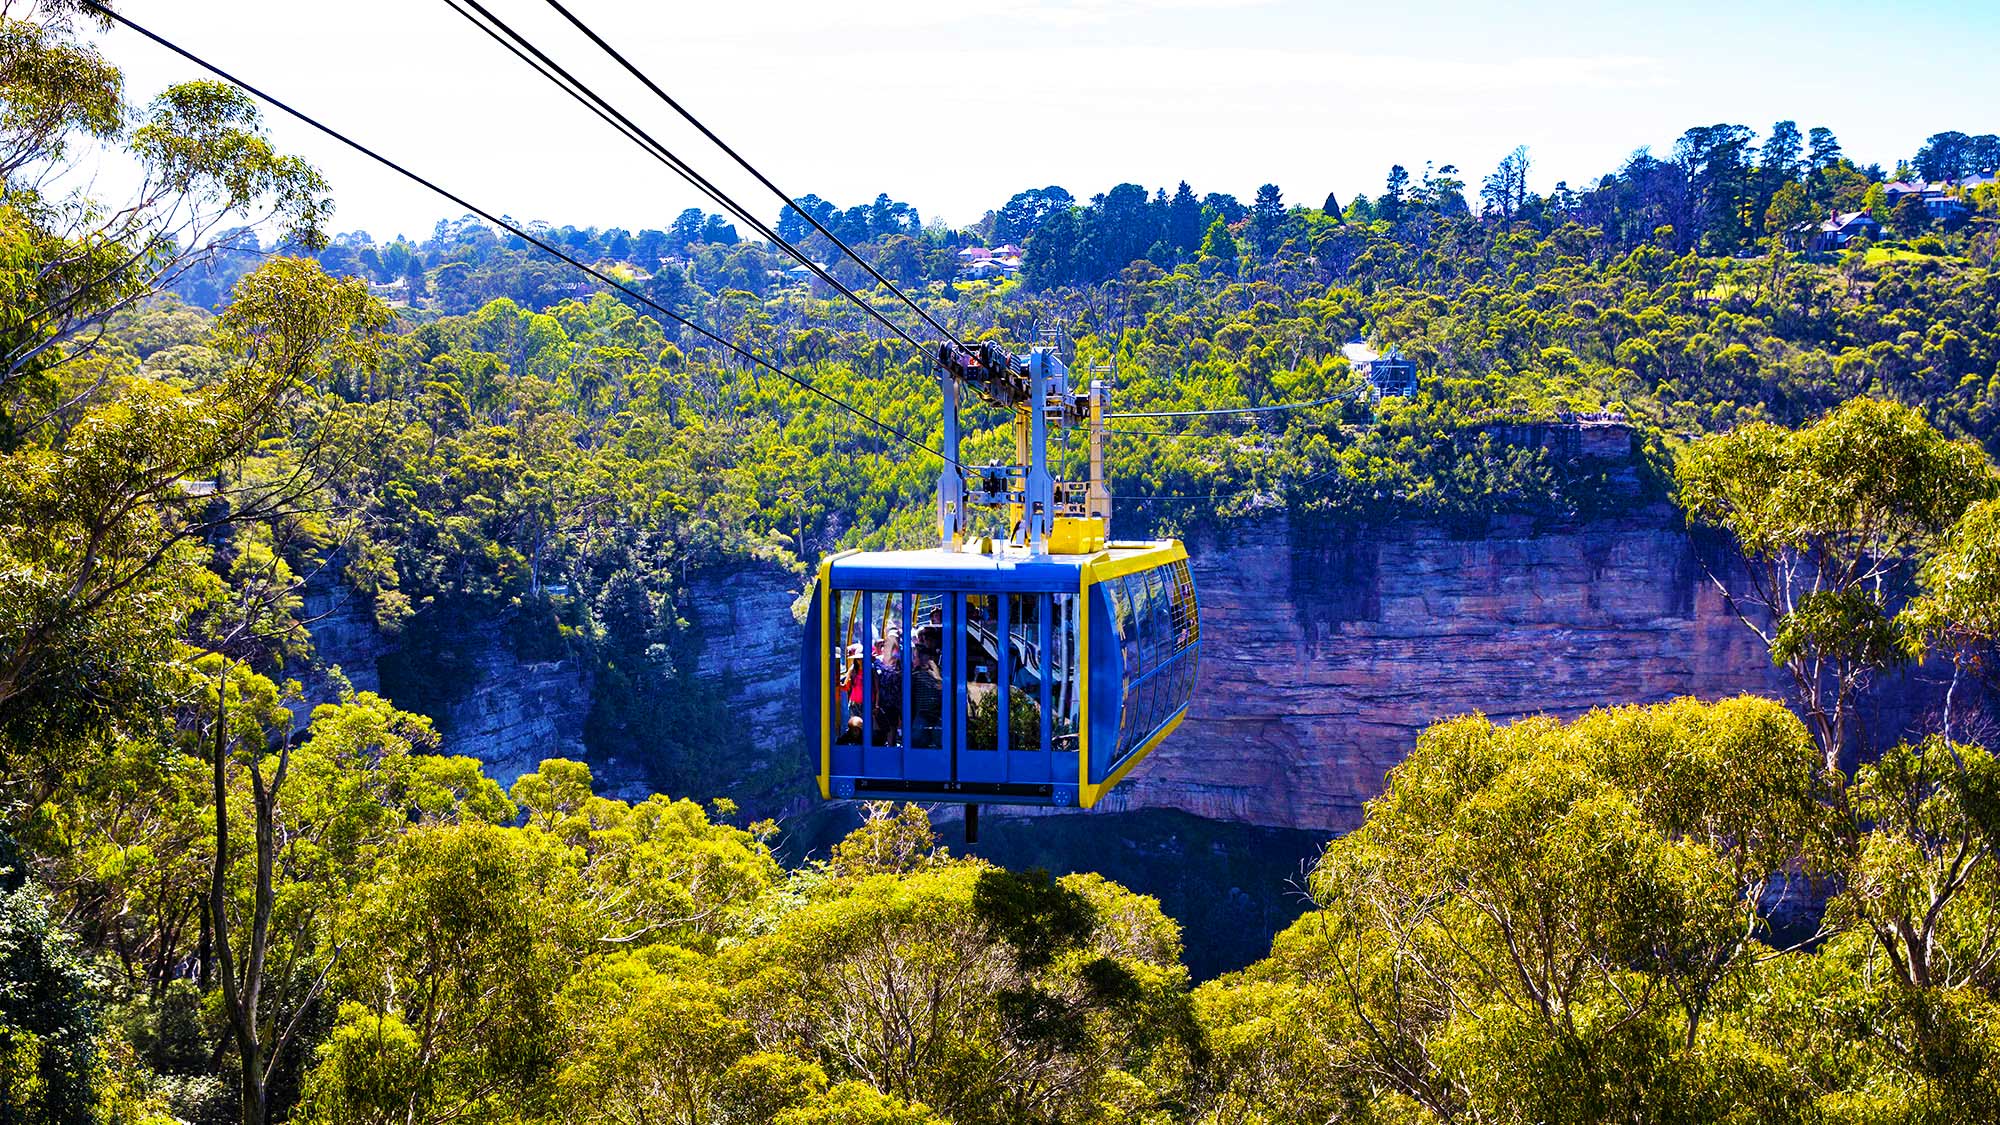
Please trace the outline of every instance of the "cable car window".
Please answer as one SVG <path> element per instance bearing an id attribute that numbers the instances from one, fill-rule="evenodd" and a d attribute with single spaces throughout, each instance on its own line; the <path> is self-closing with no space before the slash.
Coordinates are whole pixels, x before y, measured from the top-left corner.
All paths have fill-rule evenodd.
<path id="1" fill-rule="evenodd" d="M 1143 674 L 1148 667 L 1143 650 L 1143 633 L 1147 610 L 1144 600 L 1144 582 L 1135 576 L 1127 576 L 1117 582 L 1125 591 L 1125 602 L 1129 614 L 1122 632 L 1127 676 L 1134 679 Z"/>
<path id="2" fill-rule="evenodd" d="M 1195 642 L 1196 617 L 1191 578 L 1186 561 L 1177 561 L 1170 567 L 1173 593 L 1172 603 L 1175 644 L 1176 649 L 1185 649 Z"/>
<path id="3" fill-rule="evenodd" d="M 1019 751 L 1039 751 L 1044 749 L 1042 691 L 1044 656 L 1041 638 L 1041 629 L 1047 595 L 1008 595 L 1007 631 L 1008 689 L 1010 700 L 1007 728 L 1007 749 Z"/>
<path id="4" fill-rule="evenodd" d="M 1150 664 L 1155 667 L 1162 665 L 1174 652 L 1170 599 L 1171 591 L 1163 568 L 1149 571 L 1145 573 L 1152 616 L 1149 637 L 1150 648 L 1149 653 Z"/>
<path id="5" fill-rule="evenodd" d="M 1145 731 L 1151 680 L 1141 680 L 1128 691 L 1120 742 L 1120 757 L 1128 753 L 1142 741 Z"/>
<path id="6" fill-rule="evenodd" d="M 1122 580 L 1118 579 L 1109 579 L 1104 582 L 1110 596 L 1113 610 L 1113 623 L 1120 640 L 1130 635 L 1132 619 L 1132 607 Z"/>
<path id="7" fill-rule="evenodd" d="M 1129 689 L 1138 672 L 1136 660 L 1134 607 L 1123 577 L 1104 580 L 1112 604 L 1117 644 L 1123 648 L 1123 662 L 1121 690 Z M 1111 646 L 1106 645 L 1103 650 L 1108 657 Z"/>
<path id="8" fill-rule="evenodd" d="M 937 749 L 943 746 L 943 720 L 946 677 L 943 665 L 943 595 L 925 594 L 917 597 L 912 608 L 912 629 L 908 662 L 911 706 L 909 747 L 920 749 Z"/>
<path id="9" fill-rule="evenodd" d="M 962 651 L 966 708 L 965 745 L 968 750 L 992 751 L 998 748 L 998 710 L 999 670 L 996 654 L 998 646 L 998 607 L 996 594 L 964 595 L 965 612 Z"/>
<path id="10" fill-rule="evenodd" d="M 1050 598 L 1051 620 L 1049 651 L 1045 662 L 1049 683 L 1051 749 L 1072 752 L 1077 750 L 1081 684 L 1079 665 L 1077 613 L 1078 600 L 1075 594 L 1055 594 Z"/>
<path id="11" fill-rule="evenodd" d="M 1174 651 L 1174 636 L 1170 617 L 1169 592 L 1161 569 L 1154 569 L 1144 573 L 1148 621 L 1145 630 L 1148 667 L 1159 667 Z"/>
<path id="12" fill-rule="evenodd" d="M 867 611 L 872 642 L 869 655 L 868 704 L 868 746 L 896 749 L 902 745 L 905 686 L 905 665 L 904 640 L 908 633 L 907 622 L 910 595 L 894 592 L 877 592 L 869 595 Z"/>
<path id="13" fill-rule="evenodd" d="M 829 630 L 829 664 L 836 672 L 829 678 L 833 686 L 832 716 L 836 742 L 843 744 L 859 743 L 861 730 L 863 643 L 860 637 L 862 601 L 858 591 L 836 591 L 833 595 L 833 614 Z"/>
<path id="14" fill-rule="evenodd" d="M 1162 675 L 1153 675 L 1147 682 L 1142 691 L 1143 707 L 1142 718 L 1134 745 L 1142 743 L 1160 723 L 1160 689 L 1164 681 Z"/>
<path id="15" fill-rule="evenodd" d="M 1187 562 L 1180 562 L 1178 566 L 1178 575 L 1182 585 L 1186 615 L 1186 636 L 1185 645 L 1192 646 L 1200 640 L 1200 632 L 1199 601 Z"/>
<path id="16" fill-rule="evenodd" d="M 1142 741 L 1149 709 L 1148 701 L 1151 681 L 1145 680 L 1135 685 L 1128 695 L 1127 702 L 1129 719 L 1125 726 L 1121 747 L 1121 754 L 1128 753 Z"/>

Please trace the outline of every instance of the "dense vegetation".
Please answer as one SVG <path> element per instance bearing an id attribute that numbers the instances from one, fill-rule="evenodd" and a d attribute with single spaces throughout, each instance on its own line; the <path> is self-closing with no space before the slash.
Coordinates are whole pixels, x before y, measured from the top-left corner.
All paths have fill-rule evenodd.
<path id="1" fill-rule="evenodd" d="M 701 575 L 755 558 L 792 566 L 837 545 L 922 539 L 933 467 L 873 429 L 674 331 L 475 222 L 443 223 L 427 243 L 326 238 L 326 183 L 268 142 L 255 106 L 229 87 L 187 83 L 131 110 L 117 68 L 77 37 L 66 3 L 0 18 L 0 1121 L 652 1122 L 1961 1121 L 2000 1116 L 2000 764 L 1963 717 L 1913 745 L 1858 746 L 1845 719 L 1868 676 L 1932 652 L 1979 677 L 2000 631 L 1995 195 L 1979 188 L 1956 224 L 1883 215 L 1905 242 L 1814 258 L 1787 243 L 1819 209 L 1884 206 L 1883 172 L 1854 166 L 1825 130 L 1704 128 L 1584 190 L 1529 194 L 1525 153 L 1509 157 L 1469 208 L 1453 169 L 1393 174 L 1382 196 L 1314 209 L 1121 187 L 1081 207 L 1059 187 L 1021 193 L 970 232 L 925 225 L 907 204 L 805 205 L 968 336 L 1017 342 L 1060 323 L 1079 366 L 1115 365 L 1123 410 L 1335 401 L 1282 415 L 1118 435 L 1120 526 L 1201 529 L 1280 507 L 1333 520 L 1565 518 L 1671 494 L 1750 557 L 1736 600 L 1795 682 L 1795 698 L 1608 708 L 1569 723 L 1456 718 L 1427 731 L 1358 830 L 1329 847 L 1312 877 L 1313 908 L 1251 969 L 1191 988 L 1176 926 L 1153 901 L 1089 874 L 1054 878 L 945 854 L 919 811 L 879 807 L 825 856 L 781 867 L 774 826 L 725 801 L 602 798 L 583 763 L 551 758 L 504 790 L 473 760 L 441 753 L 431 719 L 462 685 L 471 633 L 499 628 L 520 660 L 587 659 L 596 682 L 592 754 L 646 758 L 665 792 L 710 797 L 725 773 L 760 798 L 787 785 L 792 766 L 744 743 L 694 676 L 687 603 Z M 715 218 L 689 211 L 664 232 L 552 231 L 570 249 L 916 436 L 934 435 L 938 408 L 925 364 Z M 313 707 L 294 678 L 312 652 L 302 598 L 330 587 L 358 595 L 396 646 L 381 695 L 328 684 Z M 1598 410 L 1625 414 L 1650 474 L 1572 456 L 1534 425 Z M 62 174 L 92 142 L 123 148 L 147 176 L 129 207 L 65 191 Z M 1402 347 L 1424 367 L 1417 396 L 1377 401 L 1339 353 L 1358 334 Z M 1930 176 L 1990 165 L 1992 138 L 1943 133 L 1913 158 Z M 1024 242 L 1023 279 L 960 280 L 959 247 Z M 251 252 L 225 227 L 250 218 L 288 253 Z M 976 457 L 1002 452 L 992 423 L 971 438 Z"/>
<path id="2" fill-rule="evenodd" d="M 1581 224 L 1586 211 L 1551 212 L 1545 201 L 1458 215 L 1415 202 L 1396 221 L 1285 210 L 1282 242 L 1263 253 L 1254 208 L 1230 228 L 1226 198 L 1204 204 L 1224 225 L 1205 256 L 1138 258 L 1103 283 L 1037 289 L 1032 252 L 1026 281 L 950 280 L 966 232 L 916 228 L 889 203 L 821 214 L 887 271 L 895 248 L 914 241 L 942 264 L 919 275 L 936 311 L 960 336 L 1018 342 L 1046 323 L 1067 324 L 1077 365 L 1115 366 L 1120 410 L 1143 411 L 1334 401 L 1281 415 L 1116 423 L 1110 462 L 1123 533 L 1203 530 L 1274 509 L 1345 521 L 1426 517 L 1474 530 L 1496 514 L 1568 519 L 1662 497 L 1670 452 L 1688 437 L 1761 419 L 1796 425 L 1859 393 L 1924 403 L 1935 425 L 2000 450 L 2000 325 L 1992 256 L 2000 196 L 1980 188 L 1966 223 L 1926 233 L 1940 254 L 1877 246 L 1830 257 L 1796 254 L 1775 238 L 1745 257 L 1677 249 L 1674 234 Z M 384 683 L 402 704 L 441 714 L 472 678 L 466 644 L 499 619 L 524 661 L 579 654 L 597 668 L 592 756 L 644 762 L 669 792 L 707 791 L 726 776 L 746 802 L 779 794 L 790 781 L 721 717 L 668 685 L 689 674 L 692 583 L 751 554 L 786 564 L 859 543 L 925 541 L 935 464 L 890 436 L 637 310 L 614 292 L 578 293 L 563 267 L 475 222 L 455 222 L 422 244 L 334 243 L 320 261 L 374 280 L 421 266 L 424 298 L 390 287 L 401 327 L 363 381 L 338 388 L 380 424 L 363 473 L 340 486 L 364 516 L 341 569 L 400 642 Z M 926 361 L 832 293 L 794 278 L 766 243 L 697 240 L 706 226 L 689 219 L 671 232 L 552 232 L 574 254 L 640 258 L 607 268 L 920 440 L 935 441 L 938 399 Z M 132 357 L 162 375 L 203 370 L 202 311 L 166 304 L 133 316 Z M 1624 415 L 1649 471 L 1567 456 L 1562 442 L 1523 426 L 1582 413 Z M 1376 400 L 1339 352 L 1358 335 L 1400 347 L 1421 365 L 1419 394 Z M 1070 206 L 1078 223 L 1108 222 L 1108 200 L 1078 209 L 1047 190 L 999 209 L 995 231 L 1015 236 L 1049 207 Z M 1786 174 L 1815 197 L 1870 175 L 1823 153 Z M 975 459 L 998 458 L 1006 438 L 989 427 L 970 442 Z M 1636 191 L 1630 167 L 1592 195 L 1614 200 Z"/>

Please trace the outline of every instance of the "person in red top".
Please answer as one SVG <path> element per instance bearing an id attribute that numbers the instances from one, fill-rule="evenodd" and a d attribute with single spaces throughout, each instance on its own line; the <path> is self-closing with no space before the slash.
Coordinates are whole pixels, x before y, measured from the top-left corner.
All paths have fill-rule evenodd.
<path id="1" fill-rule="evenodd" d="M 843 705 L 844 717 L 841 733 L 836 741 L 842 744 L 855 744 L 861 742 L 863 686 L 862 674 L 863 646 L 857 642 L 847 646 L 839 677 L 837 694 Z"/>

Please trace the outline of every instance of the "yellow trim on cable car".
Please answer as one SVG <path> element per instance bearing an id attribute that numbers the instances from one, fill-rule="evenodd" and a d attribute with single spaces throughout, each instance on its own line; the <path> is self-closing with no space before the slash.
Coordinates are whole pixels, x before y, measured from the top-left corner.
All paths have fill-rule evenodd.
<path id="1" fill-rule="evenodd" d="M 1062 555 L 1096 554 L 1105 548 L 1105 527 L 1102 518 L 1059 516 L 1054 521 L 1047 548 L 1051 554 Z"/>
<path id="2" fill-rule="evenodd" d="M 1187 559 L 1187 551 L 1179 540 L 1167 540 L 1152 544 L 1123 558 L 1115 557 L 1108 550 L 1093 557 L 1087 565 L 1094 576 L 1093 581 L 1100 581 L 1152 569 Z"/>
<path id="3" fill-rule="evenodd" d="M 1118 768 L 1113 771 L 1101 785 L 1084 784 L 1085 793 L 1080 796 L 1079 804 L 1083 807 L 1092 807 L 1102 795 L 1112 789 L 1142 760 L 1179 726 L 1186 714 L 1187 707 L 1183 706 L 1150 738 L 1133 751 Z"/>
<path id="4" fill-rule="evenodd" d="M 831 569 L 834 562 L 857 551 L 849 550 L 835 553 L 822 559 L 818 569 L 818 596 L 820 600 L 822 624 L 820 643 L 820 659 L 822 670 L 820 693 L 820 766 L 817 779 L 819 792 L 823 800 L 831 799 L 832 694 L 837 673 L 831 654 L 832 622 L 832 596 Z"/>
<path id="5" fill-rule="evenodd" d="M 1089 590 L 1096 580 L 1091 564 L 1079 566 L 1079 590 L 1076 610 L 1078 618 L 1078 635 L 1077 666 L 1080 685 L 1079 700 L 1079 776 L 1078 805 L 1082 808 L 1089 808 L 1096 799 L 1090 794 L 1089 769 L 1091 735 L 1090 718 L 1091 651 L 1090 644 L 1090 609 Z"/>

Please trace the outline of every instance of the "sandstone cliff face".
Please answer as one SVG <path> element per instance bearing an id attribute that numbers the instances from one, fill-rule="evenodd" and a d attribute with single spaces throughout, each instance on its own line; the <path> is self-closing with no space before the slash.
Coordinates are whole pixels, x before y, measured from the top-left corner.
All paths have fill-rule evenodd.
<path id="1" fill-rule="evenodd" d="M 393 650 L 393 644 L 379 632 L 368 605 L 336 580 L 326 577 L 334 568 L 328 568 L 302 590 L 302 613 L 308 622 L 314 650 L 313 666 L 304 681 L 309 705 L 331 701 L 336 695 L 327 675 L 336 665 L 357 691 L 380 691 L 379 659 Z"/>
<path id="2" fill-rule="evenodd" d="M 732 764 L 707 793 L 687 793 L 697 799 L 726 793 L 754 817 L 787 816 L 805 810 L 817 796 L 810 779 L 817 762 L 808 760 L 799 723 L 797 682 L 802 630 L 791 614 L 803 580 L 776 565 L 748 565 L 694 576 L 684 616 L 700 641 L 696 690 L 712 693 L 725 707 L 731 721 L 730 744 L 719 757 Z"/>
<path id="3" fill-rule="evenodd" d="M 674 795 L 702 799 L 725 794 L 736 796 L 752 816 L 781 815 L 804 807 L 810 772 L 798 745 L 795 693 L 799 631 L 790 614 L 798 580 L 779 567 L 752 565 L 698 576 L 691 584 L 686 616 L 700 643 L 694 690 L 711 694 L 732 716 L 731 753 L 721 753 L 703 784 Z M 476 757 L 504 788 L 551 756 L 590 761 L 599 794 L 641 801 L 653 791 L 651 763 L 589 758 L 583 733 L 591 708 L 592 675 L 585 660 L 522 662 L 495 627 L 474 640 L 468 689 L 433 718 L 441 735 L 441 752 Z M 335 583 L 323 583 L 306 590 L 304 611 L 313 622 L 314 662 L 306 677 L 307 709 L 337 697 L 330 673 L 336 665 L 357 691 L 381 691 L 380 660 L 396 648 L 377 628 L 366 603 Z"/>
<path id="4" fill-rule="evenodd" d="M 480 758 L 488 775 L 505 787 L 549 757 L 585 758 L 583 728 L 590 709 L 590 670 L 576 659 L 523 664 L 496 627 L 473 641 L 471 686 L 451 705 L 432 717 L 442 735 L 440 751 Z M 327 673 L 336 665 L 357 691 L 381 691 L 380 660 L 394 649 L 394 642 L 378 631 L 367 603 L 342 587 L 327 583 L 306 590 L 304 610 L 313 621 L 314 667 L 306 679 L 308 706 L 336 697 Z M 643 797 L 648 790 L 638 764 L 611 762 L 593 763 L 600 793 Z"/>
<path id="5" fill-rule="evenodd" d="M 1746 691 L 1776 694 L 1783 688 L 1759 641 L 1725 608 L 1669 508 L 1657 505 L 1616 520 L 1569 529 L 1537 529 L 1525 521 L 1498 524 L 1476 539 L 1458 538 L 1435 526 L 1328 527 L 1307 531 L 1276 520 L 1248 528 L 1228 546 L 1192 550 L 1203 620 L 1202 675 L 1187 721 L 1114 795 L 1113 808 L 1171 807 L 1213 818 L 1318 830 L 1350 829 L 1423 728 L 1440 718 L 1478 710 L 1500 720 L 1543 712 L 1569 716 L 1606 703 L 1658 701 L 1687 693 L 1710 699 Z"/>
<path id="6" fill-rule="evenodd" d="M 1438 719 L 1476 710 L 1500 720 L 1544 712 L 1568 717 L 1604 704 L 1657 701 L 1685 694 L 1712 699 L 1747 691 L 1782 697 L 1787 685 L 1754 635 L 1734 616 L 1704 572 L 1673 508 L 1658 502 L 1566 527 L 1502 521 L 1469 538 L 1429 524 L 1303 526 L 1281 516 L 1243 527 L 1227 542 L 1190 545 L 1203 614 L 1202 678 L 1187 722 L 1100 807 L 1176 809 L 1213 819 L 1324 832 L 1351 829 L 1423 728 Z M 694 690 L 709 694 L 726 713 L 725 730 L 699 760 L 667 763 L 592 762 L 603 792 L 643 798 L 651 777 L 673 777 L 677 797 L 732 796 L 753 816 L 788 815 L 810 807 L 810 765 L 797 724 L 795 687 L 800 634 L 791 614 L 799 580 L 778 567 L 752 564 L 694 579 L 685 612 L 699 645 Z M 477 683 L 439 718 L 446 751 L 479 756 L 504 784 L 549 756 L 584 757 L 583 724 L 590 707 L 590 673 L 575 661 L 523 665 L 496 632 L 479 647 Z M 359 604 L 331 611 L 314 629 L 321 664 L 340 664 L 358 689 L 378 684 L 374 662 L 388 648 Z M 1922 670 L 1881 683 L 1862 719 L 1878 739 L 1923 722 L 1942 689 Z"/>

